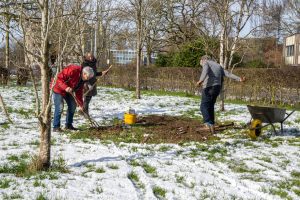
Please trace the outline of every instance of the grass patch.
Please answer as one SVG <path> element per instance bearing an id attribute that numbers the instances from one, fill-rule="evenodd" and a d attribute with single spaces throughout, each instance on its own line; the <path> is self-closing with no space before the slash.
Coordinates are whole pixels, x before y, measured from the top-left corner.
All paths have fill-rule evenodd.
<path id="1" fill-rule="evenodd" d="M 35 176 L 36 179 L 43 180 L 47 180 L 45 179 L 52 180 L 58 180 L 59 178 L 59 174 L 54 172 L 48 171 L 44 171 L 46 172 L 37 172 L 30 174 L 29 178 L 31 176 Z"/>
<path id="2" fill-rule="evenodd" d="M 10 127 L 9 123 L 4 123 L 0 125 L 2 126 L 1 127 L 4 129 L 9 129 Z"/>
<path id="3" fill-rule="evenodd" d="M 162 146 L 159 148 L 159 151 L 164 152 L 166 152 L 170 150 L 172 148 L 169 146 L 164 146 L 166 145 Z"/>
<path id="4" fill-rule="evenodd" d="M 46 185 L 39 180 L 37 179 L 36 178 L 33 184 L 34 187 L 44 187 L 45 189 Z"/>
<path id="5" fill-rule="evenodd" d="M 191 94 L 184 92 L 175 92 L 167 91 L 153 90 L 149 91 L 151 90 L 142 90 L 141 93 L 142 95 L 147 96 L 170 96 L 183 97 L 187 97 L 195 99 L 199 99 L 199 96 Z"/>
<path id="6" fill-rule="evenodd" d="M 120 168 L 115 164 L 108 164 L 107 167 L 111 169 L 114 169 L 115 170 Z"/>
<path id="7" fill-rule="evenodd" d="M 260 173 L 261 170 L 257 169 L 252 169 L 248 167 L 247 167 L 245 163 L 236 163 L 229 165 L 229 167 L 233 172 L 238 173 L 245 173 L 256 174 Z"/>
<path id="8" fill-rule="evenodd" d="M 196 157 L 200 154 L 198 150 L 199 149 L 191 149 L 191 152 L 189 154 L 190 157 Z"/>
<path id="9" fill-rule="evenodd" d="M 29 159 L 30 158 L 29 153 L 25 152 L 24 152 L 20 155 L 10 155 L 7 157 L 7 161 L 8 160 L 12 162 L 19 162 L 23 160 Z"/>
<path id="10" fill-rule="evenodd" d="M 257 175 L 249 174 L 251 175 L 243 175 L 242 178 L 244 179 L 251 180 L 255 182 L 267 182 L 268 180 L 264 178 Z"/>
<path id="11" fill-rule="evenodd" d="M 13 142 L 8 144 L 8 146 L 10 146 L 19 147 L 19 143 L 18 145 L 17 141 L 13 141 Z"/>
<path id="12" fill-rule="evenodd" d="M 132 171 L 133 172 L 130 172 L 127 176 L 128 178 L 134 182 L 139 182 L 139 178 L 137 174 L 136 173 Z"/>
<path id="13" fill-rule="evenodd" d="M 18 162 L 19 161 L 19 157 L 16 155 L 11 155 L 7 157 L 7 160 L 14 162 Z"/>
<path id="14" fill-rule="evenodd" d="M 165 198 L 166 194 L 166 190 L 158 186 L 156 186 L 152 188 L 153 192 L 153 193 L 157 198 L 161 198 L 161 197 Z"/>
<path id="15" fill-rule="evenodd" d="M 47 198 L 45 194 L 40 193 L 36 198 L 36 200 L 47 200 Z"/>
<path id="16" fill-rule="evenodd" d="M 224 157 L 228 155 L 228 151 L 226 147 L 220 146 L 213 146 L 213 147 L 208 149 L 207 151 L 208 155 L 207 154 L 207 159 L 213 161 L 224 161 L 225 158 Z"/>
<path id="17" fill-rule="evenodd" d="M 300 179 L 300 171 L 292 171 L 291 174 L 292 177 Z"/>
<path id="18" fill-rule="evenodd" d="M 130 164 L 130 165 L 135 167 L 140 166 L 140 163 L 136 160 L 131 160 L 129 164 Z"/>
<path id="19" fill-rule="evenodd" d="M 40 145 L 40 141 L 38 140 L 33 140 L 35 141 L 31 141 L 31 142 L 27 144 L 32 145 L 39 146 Z"/>
<path id="20" fill-rule="evenodd" d="M 70 134 L 69 138 L 70 136 L 70 139 L 78 140 L 82 140 L 91 139 L 92 138 L 89 133 L 89 131 L 75 131 L 77 132 L 72 132 L 68 133 Z"/>
<path id="21" fill-rule="evenodd" d="M 50 170 L 51 171 L 53 172 L 68 173 L 70 172 L 69 168 L 68 168 L 66 163 L 63 157 L 59 156 L 61 157 L 57 157 L 59 158 L 53 160 L 52 163 Z"/>
<path id="22" fill-rule="evenodd" d="M 5 165 L 0 166 L 0 173 L 10 174 L 14 174 L 19 177 L 23 177 L 23 176 L 27 175 L 28 169 L 28 163 L 26 161 L 22 160 L 22 161 L 15 163 L 12 165 L 5 164 Z"/>
<path id="23" fill-rule="evenodd" d="M 270 194 L 279 196 L 280 197 L 286 199 L 290 199 L 292 200 L 292 198 L 288 196 L 288 193 L 284 190 L 282 189 L 272 188 L 269 190 Z"/>
<path id="24" fill-rule="evenodd" d="M 33 110 L 26 110 L 22 108 L 21 108 L 18 110 L 15 111 L 21 115 L 23 115 L 26 119 L 30 118 L 30 115 L 34 113 Z"/>
<path id="25" fill-rule="evenodd" d="M 178 183 L 183 184 L 184 180 L 185 180 L 184 176 L 180 176 L 176 174 L 175 176 L 177 184 Z"/>
<path id="26" fill-rule="evenodd" d="M 300 197 L 300 189 L 294 189 L 293 191 L 296 195 Z"/>
<path id="27" fill-rule="evenodd" d="M 140 182 L 140 180 L 138 176 L 135 172 L 131 171 L 133 172 L 131 172 L 127 175 L 128 179 L 130 179 L 136 187 L 144 189 L 145 187 L 145 185 L 144 184 Z"/>
<path id="28" fill-rule="evenodd" d="M 151 174 L 153 176 L 157 176 L 157 173 L 156 168 L 150 165 L 145 162 L 142 164 L 142 166 L 146 173 Z"/>
<path id="29" fill-rule="evenodd" d="M 37 176 L 41 179 L 58 179 L 58 176 L 54 173 L 56 172 L 65 173 L 69 173 L 69 169 L 68 169 L 64 160 L 62 157 L 57 158 L 52 161 L 51 166 L 48 170 L 43 171 L 39 171 L 39 162 L 37 157 L 35 156 L 31 158 L 31 161 L 29 161 L 29 155 L 28 153 L 24 153 L 19 156 L 12 155 L 7 158 L 14 164 L 7 164 L 0 166 L 0 173 L 13 174 L 14 174 L 18 177 L 26 177 Z"/>
<path id="30" fill-rule="evenodd" d="M 269 157 L 260 157 L 256 159 L 269 163 L 272 163 L 272 159 Z"/>
<path id="31" fill-rule="evenodd" d="M 10 187 L 10 183 L 14 182 L 13 181 L 9 179 L 3 178 L 5 179 L 1 179 L 0 182 L 0 187 L 1 189 L 5 189 Z"/>
<path id="32" fill-rule="evenodd" d="M 4 194 L 3 196 L 3 200 L 19 199 L 24 199 L 21 195 L 17 193 L 14 193 L 10 195 Z"/>
<path id="33" fill-rule="evenodd" d="M 95 172 L 98 173 L 105 173 L 105 171 L 103 167 L 100 167 L 96 169 Z"/>

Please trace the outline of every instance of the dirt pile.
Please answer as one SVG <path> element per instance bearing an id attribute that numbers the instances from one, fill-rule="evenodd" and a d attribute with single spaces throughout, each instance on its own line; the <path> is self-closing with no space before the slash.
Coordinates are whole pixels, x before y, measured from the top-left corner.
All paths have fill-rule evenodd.
<path id="1" fill-rule="evenodd" d="M 123 141 L 124 142 L 151 143 L 178 143 L 192 141 L 204 141 L 215 138 L 210 132 L 204 125 L 203 123 L 198 120 L 194 119 L 175 116 L 163 116 L 152 115 L 140 117 L 135 125 L 131 126 L 125 126 L 120 124 L 112 126 L 101 127 L 97 129 L 93 129 L 89 130 L 89 134 L 90 134 L 94 137 L 102 139 L 108 139 L 119 142 Z M 225 129 L 231 126 L 232 125 L 220 126 L 215 129 L 220 131 Z"/>

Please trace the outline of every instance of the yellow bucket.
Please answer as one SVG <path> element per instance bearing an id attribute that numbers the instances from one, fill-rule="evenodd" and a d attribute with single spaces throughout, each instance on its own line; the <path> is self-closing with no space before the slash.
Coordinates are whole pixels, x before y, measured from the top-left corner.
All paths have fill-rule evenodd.
<path id="1" fill-rule="evenodd" d="M 137 123 L 136 122 L 136 114 L 125 113 L 124 116 L 124 123 L 130 125 Z"/>

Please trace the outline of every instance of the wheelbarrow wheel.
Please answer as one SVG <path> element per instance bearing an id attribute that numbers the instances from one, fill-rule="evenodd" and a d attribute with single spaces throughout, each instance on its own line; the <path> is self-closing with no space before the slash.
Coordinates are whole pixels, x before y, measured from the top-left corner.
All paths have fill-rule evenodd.
<path id="1" fill-rule="evenodd" d="M 261 126 L 262 128 L 262 121 L 258 119 L 255 119 L 251 121 L 249 132 L 249 136 L 253 139 L 255 139 L 259 136 L 261 135 L 262 131 Z"/>

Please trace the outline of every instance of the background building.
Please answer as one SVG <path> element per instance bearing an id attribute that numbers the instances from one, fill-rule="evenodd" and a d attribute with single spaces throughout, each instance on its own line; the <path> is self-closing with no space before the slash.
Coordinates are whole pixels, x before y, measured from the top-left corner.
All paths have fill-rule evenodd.
<path id="1" fill-rule="evenodd" d="M 112 63 L 119 64 L 124 64 L 124 65 L 132 63 L 136 61 L 137 53 L 136 51 L 132 50 L 110 50 L 110 59 L 114 62 Z M 147 55 L 145 51 L 143 51 L 142 54 L 142 62 L 145 66 L 146 65 L 147 59 Z M 156 59 L 157 55 L 156 53 L 152 53 L 151 58 L 151 63 L 154 63 L 155 59 Z"/>
<path id="2" fill-rule="evenodd" d="M 294 66 L 300 66 L 300 33 L 298 33 L 285 38 L 283 54 L 284 59 L 284 63 L 287 65 Z"/>

